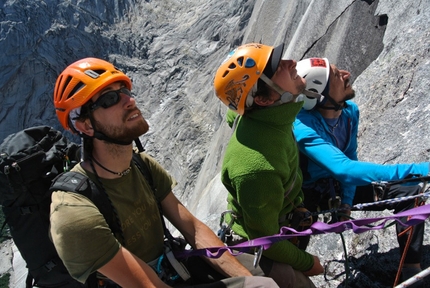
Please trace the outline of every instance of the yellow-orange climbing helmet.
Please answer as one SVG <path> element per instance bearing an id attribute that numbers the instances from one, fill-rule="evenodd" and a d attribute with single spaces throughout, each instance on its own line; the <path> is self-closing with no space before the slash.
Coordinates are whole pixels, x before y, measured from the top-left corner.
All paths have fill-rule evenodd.
<path id="1" fill-rule="evenodd" d="M 214 79 L 214 85 L 216 96 L 228 107 L 242 116 L 247 108 L 252 104 L 252 99 L 247 99 L 250 95 L 251 90 L 263 73 L 270 79 L 276 71 L 282 56 L 283 48 L 283 44 L 276 47 L 269 46 L 257 43 L 250 43 L 241 46 L 230 52 L 227 57 L 218 69 Z"/>
<path id="2" fill-rule="evenodd" d="M 107 61 L 95 58 L 84 58 L 73 63 L 66 68 L 58 77 L 55 85 L 54 94 L 54 104 L 57 116 L 61 124 L 66 130 L 70 130 L 76 132 L 73 126 L 69 115 L 71 111 L 82 106 L 86 103 L 96 94 L 104 88 L 112 83 L 120 81 L 124 83 L 127 89 L 131 90 L 132 84 L 130 78 Z"/>

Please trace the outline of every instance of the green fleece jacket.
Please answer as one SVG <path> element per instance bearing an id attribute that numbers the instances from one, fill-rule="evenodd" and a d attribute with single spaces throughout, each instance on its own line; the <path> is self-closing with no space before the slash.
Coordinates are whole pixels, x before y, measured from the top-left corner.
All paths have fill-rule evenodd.
<path id="1" fill-rule="evenodd" d="M 232 228 L 234 232 L 243 237 L 251 239 L 277 234 L 286 223 L 279 223 L 279 219 L 303 202 L 302 181 L 302 175 L 299 166 L 299 155 L 292 129 L 295 118 L 302 106 L 303 102 L 285 104 L 279 106 L 249 111 L 237 122 L 236 128 L 227 146 L 221 173 L 221 180 L 229 192 L 228 199 L 228 208 L 234 211 L 238 216 L 234 221 Z M 264 251 L 263 255 L 275 261 L 289 264 L 295 269 L 301 271 L 309 270 L 313 265 L 313 257 L 308 253 L 299 249 L 289 241 L 282 241 L 272 245 L 269 249 Z M 227 120 L 231 126 L 236 116 L 233 111 L 227 113 Z M 232 219 L 227 215 L 227 223 Z"/>

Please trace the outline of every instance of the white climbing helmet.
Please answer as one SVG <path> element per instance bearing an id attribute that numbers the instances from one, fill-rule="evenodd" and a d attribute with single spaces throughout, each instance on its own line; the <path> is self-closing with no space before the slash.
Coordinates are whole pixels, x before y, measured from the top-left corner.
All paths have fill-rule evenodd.
<path id="1" fill-rule="evenodd" d="M 313 109 L 318 103 L 322 104 L 328 94 L 328 85 L 330 69 L 330 64 L 327 58 L 308 58 L 297 62 L 296 69 L 298 75 L 306 79 L 306 90 L 310 91 L 315 92 L 322 95 L 319 99 L 315 98 L 311 98 L 306 96 L 303 98 L 304 102 L 303 108 L 307 110 Z"/>

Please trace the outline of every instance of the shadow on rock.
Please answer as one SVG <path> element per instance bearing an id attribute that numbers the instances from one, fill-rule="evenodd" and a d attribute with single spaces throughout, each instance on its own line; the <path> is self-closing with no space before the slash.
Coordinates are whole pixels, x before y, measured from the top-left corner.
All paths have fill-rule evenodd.
<path id="1" fill-rule="evenodd" d="M 340 288 L 344 288 L 348 287 L 353 288 L 371 287 L 378 288 L 385 288 L 392 287 L 397 273 L 400 256 L 399 248 L 394 248 L 384 253 L 378 253 L 378 244 L 372 244 L 367 249 L 370 253 L 357 258 L 351 255 L 348 259 L 348 267 L 345 266 L 345 260 L 334 260 L 326 262 L 324 278 L 327 284 L 332 282 L 343 281 L 336 287 Z M 423 258 L 421 264 L 422 268 L 425 269 L 430 266 L 430 245 L 423 246 Z M 430 277 L 426 277 L 424 280 L 424 285 L 421 287 L 430 287 Z M 400 280 L 397 285 L 401 283 Z"/>

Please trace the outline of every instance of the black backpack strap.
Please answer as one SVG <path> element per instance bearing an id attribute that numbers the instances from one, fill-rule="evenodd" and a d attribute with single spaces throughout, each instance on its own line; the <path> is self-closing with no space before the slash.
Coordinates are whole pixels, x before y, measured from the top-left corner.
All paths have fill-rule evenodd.
<path id="1" fill-rule="evenodd" d="M 94 203 L 106 220 L 109 226 L 113 233 L 122 233 L 119 224 L 115 220 L 114 213 L 112 208 L 111 203 L 108 197 L 103 190 L 98 188 L 98 186 L 85 175 L 78 172 L 70 171 L 68 172 L 64 172 L 54 179 L 49 191 L 57 191 L 59 190 L 69 192 L 73 192 L 78 193 L 88 198 Z"/>
<path id="2" fill-rule="evenodd" d="M 155 198 L 156 188 L 155 188 L 152 176 L 150 169 L 147 164 L 141 157 L 139 153 L 133 153 L 133 157 L 132 157 L 135 164 L 144 176 L 148 183 L 151 189 L 154 194 Z M 162 210 L 161 204 L 157 199 L 157 203 L 160 214 L 165 236 L 170 241 L 174 241 L 174 237 L 172 236 L 165 223 L 165 222 Z"/>
<path id="3" fill-rule="evenodd" d="M 132 160 L 133 158 L 133 161 L 138 168 L 139 170 L 144 176 L 153 192 L 157 191 L 156 190 L 156 188 L 154 186 L 152 175 L 150 169 L 147 164 L 141 157 L 139 153 L 133 153 Z"/>

